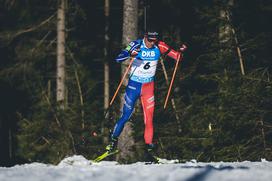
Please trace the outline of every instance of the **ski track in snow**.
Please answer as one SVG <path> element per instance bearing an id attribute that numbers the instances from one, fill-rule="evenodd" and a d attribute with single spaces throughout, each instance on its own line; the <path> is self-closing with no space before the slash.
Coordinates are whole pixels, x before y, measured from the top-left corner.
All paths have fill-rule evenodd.
<path id="1" fill-rule="evenodd" d="M 103 161 L 99 163 L 92 163 L 81 155 L 77 155 L 66 158 L 57 165 L 37 163 L 18 165 L 11 167 L 0 167 L 0 181 L 81 181 L 89 180 L 96 181 L 163 181 L 230 181 L 272 181 L 272 162 L 264 160 L 257 162 L 251 162 L 247 161 L 241 162 L 214 162 L 206 163 L 193 161 L 184 163 L 174 164 L 156 164 L 146 165 L 141 162 L 139 162 L 127 165 L 120 165 L 116 162 L 112 161 Z"/>

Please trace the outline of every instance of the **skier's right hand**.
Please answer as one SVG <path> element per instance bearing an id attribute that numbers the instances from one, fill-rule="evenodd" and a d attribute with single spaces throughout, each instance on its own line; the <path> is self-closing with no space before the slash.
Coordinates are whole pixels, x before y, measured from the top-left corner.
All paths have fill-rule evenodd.
<path id="1" fill-rule="evenodd" d="M 129 55 L 134 57 L 137 56 L 139 51 L 140 51 L 140 43 L 137 41 L 134 41 L 130 42 L 131 43 L 127 46 L 126 50 L 131 54 Z"/>
<path id="2" fill-rule="evenodd" d="M 137 56 L 139 51 L 140 51 L 140 43 L 137 41 L 133 41 L 125 48 L 127 49 L 122 50 L 119 55 L 115 58 L 115 61 L 119 63 L 124 61 L 128 59 L 130 56 L 133 57 Z"/>

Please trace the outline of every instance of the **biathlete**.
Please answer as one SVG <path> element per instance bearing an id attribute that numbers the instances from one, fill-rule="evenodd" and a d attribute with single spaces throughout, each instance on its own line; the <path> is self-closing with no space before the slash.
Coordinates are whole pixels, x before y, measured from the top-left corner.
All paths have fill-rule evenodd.
<path id="1" fill-rule="evenodd" d="M 165 55 L 170 57 L 177 61 L 180 56 L 182 56 L 182 53 L 187 47 L 183 44 L 178 51 L 172 49 L 164 42 L 158 40 L 159 34 L 156 32 L 150 31 L 145 33 L 143 39 L 139 39 L 131 42 L 126 49 L 122 50 L 115 60 L 119 63 L 124 61 L 131 57 L 134 59 L 131 67 L 129 79 L 128 84 L 126 88 L 124 99 L 123 111 L 121 116 L 115 125 L 111 137 L 110 144 L 105 148 L 109 152 L 116 151 L 118 138 L 122 131 L 126 122 L 128 121 L 133 111 L 136 100 L 140 98 L 143 109 L 144 117 L 145 130 L 144 131 L 144 138 L 146 146 L 146 161 L 155 162 L 157 161 L 155 156 L 153 156 L 154 147 L 153 140 L 153 116 L 155 103 L 154 94 L 154 78 L 156 71 L 157 66 L 160 56 Z"/>

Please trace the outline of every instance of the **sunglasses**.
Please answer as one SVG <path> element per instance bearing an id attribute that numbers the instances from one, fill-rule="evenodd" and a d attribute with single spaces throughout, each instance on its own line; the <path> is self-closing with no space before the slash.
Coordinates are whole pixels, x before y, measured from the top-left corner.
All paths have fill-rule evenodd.
<path id="1" fill-rule="evenodd" d="M 148 42 L 157 42 L 157 39 L 153 39 L 147 38 Z"/>

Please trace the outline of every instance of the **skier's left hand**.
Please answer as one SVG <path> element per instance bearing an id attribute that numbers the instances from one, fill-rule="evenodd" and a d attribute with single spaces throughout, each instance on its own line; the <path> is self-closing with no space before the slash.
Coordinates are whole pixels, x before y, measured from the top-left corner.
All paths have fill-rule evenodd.
<path id="1" fill-rule="evenodd" d="M 186 51 L 187 47 L 185 44 L 182 44 L 179 49 L 181 51 L 179 52 L 183 52 Z"/>

